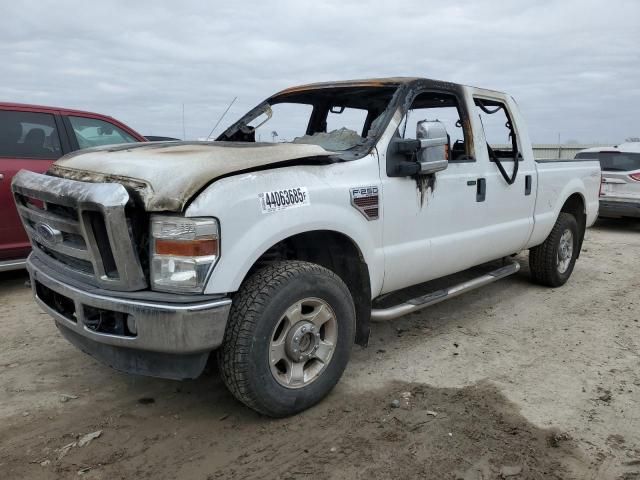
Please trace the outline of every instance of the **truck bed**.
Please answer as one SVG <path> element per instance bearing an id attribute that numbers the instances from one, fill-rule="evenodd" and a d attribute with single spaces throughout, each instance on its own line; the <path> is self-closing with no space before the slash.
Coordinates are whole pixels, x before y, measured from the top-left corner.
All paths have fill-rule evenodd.
<path id="1" fill-rule="evenodd" d="M 563 205 L 571 195 L 579 195 L 584 203 L 586 216 L 586 227 L 591 226 L 597 219 L 599 204 L 598 192 L 601 179 L 600 165 L 598 161 L 554 159 L 536 160 L 537 180 L 537 194 L 534 215 L 534 228 L 527 246 L 528 248 L 538 245 L 544 241 L 551 231 Z"/>
<path id="2" fill-rule="evenodd" d="M 547 159 L 535 159 L 536 163 L 555 163 L 562 162 L 560 163 L 575 162 L 585 162 L 585 160 L 583 159 L 570 159 L 554 158 L 551 158 Z"/>

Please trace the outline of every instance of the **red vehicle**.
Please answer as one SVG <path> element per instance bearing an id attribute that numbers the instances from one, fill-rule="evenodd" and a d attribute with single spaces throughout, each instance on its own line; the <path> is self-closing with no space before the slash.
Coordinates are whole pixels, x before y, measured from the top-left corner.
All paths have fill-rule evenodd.
<path id="1" fill-rule="evenodd" d="M 45 172 L 54 161 L 65 154 L 80 149 L 104 145 L 147 141 L 145 137 L 112 117 L 89 112 L 42 106 L 10 103 L 0 103 L 0 271 L 12 270 L 22 268 L 30 251 L 30 244 L 17 213 L 11 191 L 11 180 L 19 170 L 24 169 L 40 173 Z"/>

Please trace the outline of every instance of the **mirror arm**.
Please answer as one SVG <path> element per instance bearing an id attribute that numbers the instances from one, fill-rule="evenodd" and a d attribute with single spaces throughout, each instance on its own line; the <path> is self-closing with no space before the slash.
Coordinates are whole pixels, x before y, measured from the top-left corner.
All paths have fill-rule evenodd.
<path id="1" fill-rule="evenodd" d="M 420 167 L 420 173 L 425 174 L 430 174 L 446 169 L 448 165 L 448 160 L 444 159 L 443 160 L 439 160 L 427 162 L 417 162 Z"/>
<path id="2" fill-rule="evenodd" d="M 436 138 L 434 139 L 404 140 L 397 142 L 397 152 L 407 155 L 415 154 L 417 152 L 422 149 L 431 147 L 444 146 L 448 144 L 447 140 L 443 138 Z"/>
<path id="3" fill-rule="evenodd" d="M 396 175 L 405 177 L 408 176 L 413 176 L 417 175 L 421 172 L 422 168 L 421 163 L 415 162 L 406 161 L 396 165 Z"/>
<path id="4" fill-rule="evenodd" d="M 436 138 L 432 139 L 421 139 L 419 140 L 421 149 L 425 148 L 432 147 L 444 146 L 448 144 L 448 142 L 446 138 Z"/>
<path id="5" fill-rule="evenodd" d="M 448 160 L 440 160 L 436 161 L 424 162 L 412 161 L 406 161 L 401 163 L 396 166 L 396 174 L 400 176 L 414 176 L 422 174 L 432 174 L 438 171 L 440 171 L 446 168 L 448 164 Z"/>
<path id="6" fill-rule="evenodd" d="M 420 148 L 420 140 L 413 140 L 404 139 L 397 141 L 396 146 L 397 152 L 408 156 L 416 153 Z"/>

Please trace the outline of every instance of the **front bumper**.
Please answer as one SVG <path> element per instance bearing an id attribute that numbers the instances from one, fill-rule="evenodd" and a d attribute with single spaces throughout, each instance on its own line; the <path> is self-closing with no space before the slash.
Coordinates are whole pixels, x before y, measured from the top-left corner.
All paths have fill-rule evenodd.
<path id="1" fill-rule="evenodd" d="M 130 373 L 177 379 L 198 377 L 206 364 L 210 352 L 221 345 L 232 300 L 223 298 L 195 301 L 191 303 L 176 303 L 123 298 L 91 292 L 58 280 L 32 254 L 27 261 L 33 291 L 36 301 L 44 311 L 53 317 L 61 333 L 72 343 L 82 350 L 116 369 Z"/>
<path id="2" fill-rule="evenodd" d="M 640 202 L 636 201 L 620 201 L 606 200 L 601 198 L 600 201 L 599 212 L 599 216 L 616 218 L 621 217 L 631 217 L 640 218 Z"/>

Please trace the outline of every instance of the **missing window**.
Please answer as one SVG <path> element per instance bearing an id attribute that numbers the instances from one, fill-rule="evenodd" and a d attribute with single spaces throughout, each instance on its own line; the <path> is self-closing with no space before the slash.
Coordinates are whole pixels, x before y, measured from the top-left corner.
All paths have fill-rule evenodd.
<path id="1" fill-rule="evenodd" d="M 519 156 L 519 148 L 516 133 L 511 119 L 505 104 L 499 101 L 485 99 L 475 98 L 474 103 L 483 128 L 486 142 L 486 146 L 489 158 L 493 161 L 497 159 L 502 160 L 512 160 Z"/>
<path id="2" fill-rule="evenodd" d="M 468 140 L 471 134 L 465 129 L 458 100 L 454 95 L 435 92 L 426 92 L 418 95 L 414 100 L 411 107 L 400 124 L 398 132 L 401 138 L 410 139 L 416 139 L 417 123 L 424 120 L 438 120 L 445 125 L 449 139 L 449 161 L 474 161 L 471 144 Z"/>

